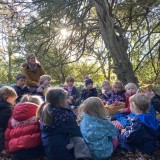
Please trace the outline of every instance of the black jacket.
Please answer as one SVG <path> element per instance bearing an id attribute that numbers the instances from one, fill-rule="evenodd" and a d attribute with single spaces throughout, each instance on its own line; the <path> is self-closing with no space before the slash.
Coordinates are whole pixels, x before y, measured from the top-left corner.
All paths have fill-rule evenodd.
<path id="1" fill-rule="evenodd" d="M 10 117 L 12 113 L 11 105 L 6 101 L 2 99 L 0 99 L 0 153 L 4 148 L 4 133 L 7 127 L 7 124 Z"/>
<path id="2" fill-rule="evenodd" d="M 22 88 L 16 85 L 13 86 L 13 87 L 15 90 L 18 96 L 17 100 L 16 98 L 16 103 L 18 103 L 24 94 L 28 94 L 29 92 L 29 88 L 26 86 L 25 86 Z"/>
<path id="3" fill-rule="evenodd" d="M 160 96 L 156 94 L 151 100 L 151 105 L 152 103 L 156 111 L 158 111 L 160 114 Z"/>
<path id="4" fill-rule="evenodd" d="M 98 93 L 96 88 L 91 88 L 93 89 L 88 90 L 85 88 L 84 88 L 81 93 L 81 100 L 83 101 L 90 97 L 98 97 Z"/>

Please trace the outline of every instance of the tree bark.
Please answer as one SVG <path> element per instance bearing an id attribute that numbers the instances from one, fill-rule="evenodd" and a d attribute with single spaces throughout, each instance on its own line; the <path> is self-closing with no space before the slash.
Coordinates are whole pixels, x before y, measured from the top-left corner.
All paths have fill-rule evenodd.
<path id="1" fill-rule="evenodd" d="M 100 29 L 101 34 L 107 49 L 108 49 L 113 60 L 114 70 L 118 78 L 123 84 L 128 84 L 126 83 L 132 82 L 138 85 L 138 80 L 136 76 L 134 74 L 131 62 L 130 61 L 127 53 L 128 45 L 128 41 L 125 39 L 123 34 L 121 34 L 119 33 L 123 30 L 119 27 L 119 28 L 115 28 L 114 23 L 112 18 L 109 14 L 109 10 L 106 0 L 93 0 L 95 6 L 99 21 Z M 116 30 L 117 29 L 117 32 L 120 34 L 116 34 Z"/>
<path id="2" fill-rule="evenodd" d="M 10 48 L 10 46 L 7 48 L 9 48 L 8 51 L 8 64 L 9 62 L 8 67 L 8 82 L 11 82 L 12 78 L 11 74 L 12 66 L 11 62 L 12 63 L 11 57 L 12 55 L 12 52 Z"/>

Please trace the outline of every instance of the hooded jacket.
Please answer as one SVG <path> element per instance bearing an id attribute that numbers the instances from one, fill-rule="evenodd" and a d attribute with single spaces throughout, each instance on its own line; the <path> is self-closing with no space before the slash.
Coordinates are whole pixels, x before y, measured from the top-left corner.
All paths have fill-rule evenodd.
<path id="1" fill-rule="evenodd" d="M 149 113 L 148 114 L 144 114 L 136 115 L 135 116 L 132 120 L 132 124 L 130 127 L 126 127 L 126 131 L 125 132 L 118 135 L 119 143 L 120 146 L 125 149 L 129 151 L 135 151 L 137 150 L 141 152 L 147 153 L 151 153 L 155 150 L 156 146 L 158 140 L 160 140 L 160 127 L 158 122 L 154 115 L 153 115 Z"/>
<path id="2" fill-rule="evenodd" d="M 46 156 L 48 159 L 49 160 L 71 160 L 75 159 L 74 154 L 74 149 L 68 150 L 66 146 L 69 144 L 70 137 L 82 137 L 79 126 L 77 125 L 76 121 L 76 117 L 73 112 L 69 109 L 65 108 L 62 108 L 50 105 L 50 112 L 53 113 L 53 120 L 52 124 L 48 125 L 44 125 L 42 121 L 41 124 L 41 130 L 42 130 L 41 134 L 42 142 L 45 152 Z"/>
<path id="3" fill-rule="evenodd" d="M 80 124 L 80 127 L 82 134 L 83 137 L 90 150 L 93 160 L 106 160 L 112 154 L 113 150 L 113 146 L 112 141 L 116 136 L 116 132 L 117 132 L 114 126 L 109 120 L 97 118 L 97 117 L 86 114 L 83 114 L 82 120 Z"/>
<path id="4" fill-rule="evenodd" d="M 35 104 L 31 103 L 20 103 L 15 106 L 12 116 L 9 120 L 7 129 L 5 133 L 5 147 L 7 151 L 11 152 L 20 151 L 18 150 L 28 149 L 36 147 L 41 144 L 40 129 L 40 125 L 38 120 L 36 117 L 36 112 L 38 108 L 39 107 Z"/>

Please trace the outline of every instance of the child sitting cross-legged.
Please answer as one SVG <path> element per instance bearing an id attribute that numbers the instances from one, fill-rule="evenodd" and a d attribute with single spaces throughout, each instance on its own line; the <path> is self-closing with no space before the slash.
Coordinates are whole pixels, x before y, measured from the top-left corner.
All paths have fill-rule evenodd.
<path id="1" fill-rule="evenodd" d="M 124 129 L 122 129 L 120 134 L 118 136 L 119 143 L 120 147 L 133 152 L 137 150 L 141 152 L 147 153 L 151 153 L 156 149 L 157 145 L 157 141 L 160 140 L 160 127 L 158 122 L 156 118 L 153 114 L 149 113 L 149 103 L 148 97 L 141 93 L 138 93 L 134 95 L 129 98 L 131 112 L 135 114 L 134 118 L 132 119 L 131 120 L 132 124 Z"/>
<path id="2" fill-rule="evenodd" d="M 26 160 L 34 158 L 38 158 L 42 156 L 43 156 L 43 149 L 41 143 L 40 124 L 38 118 L 36 117 L 36 113 L 39 106 L 42 102 L 41 98 L 38 96 L 32 96 L 24 95 L 21 100 L 14 108 L 13 113 L 10 119 L 9 119 L 7 128 L 5 134 L 5 149 L 10 153 L 11 153 L 16 160 Z"/>
<path id="3" fill-rule="evenodd" d="M 117 137 L 116 139 L 117 131 L 117 130 L 109 119 L 107 112 L 106 114 L 106 110 L 104 107 L 103 103 L 100 98 L 96 97 L 91 97 L 87 99 L 86 99 L 80 107 L 79 110 L 79 114 L 80 128 L 84 139 L 90 150 L 92 157 L 93 160 L 104 160 L 111 156 L 111 155 L 118 144 Z"/>
<path id="4" fill-rule="evenodd" d="M 40 75 L 39 83 L 40 85 L 37 89 L 36 95 L 42 96 L 41 97 L 44 102 L 45 98 L 45 94 L 48 87 L 50 87 L 51 79 L 52 78 L 48 75 L 42 75 L 41 77 Z"/>
<path id="5" fill-rule="evenodd" d="M 71 137 L 76 137 L 78 138 L 79 148 L 77 151 L 79 152 L 79 155 L 84 151 L 80 144 L 80 140 L 81 138 L 83 144 L 81 145 L 84 145 L 84 141 L 83 141 L 79 126 L 77 125 L 76 121 L 76 117 L 74 113 L 70 109 L 66 108 L 67 106 L 67 101 L 66 103 L 67 97 L 67 93 L 64 89 L 60 88 L 56 87 L 58 88 L 50 88 L 47 93 L 46 96 L 46 103 L 45 103 L 40 107 L 38 111 L 38 115 L 40 119 L 41 127 L 41 133 L 42 143 L 45 151 L 46 157 L 47 155 L 48 160 L 71 160 L 75 159 L 74 150 L 74 148 L 68 146 L 68 145 L 71 141 Z"/>
<path id="6" fill-rule="evenodd" d="M 91 97 L 98 97 L 98 93 L 96 88 L 93 86 L 93 82 L 92 79 L 91 79 L 88 77 L 86 77 L 85 82 L 85 86 L 82 90 L 81 95 L 81 100 L 82 102 L 88 98 Z"/>
<path id="7" fill-rule="evenodd" d="M 68 103 L 68 108 L 72 108 L 73 110 L 73 108 L 78 106 L 80 104 L 79 101 L 79 94 L 77 89 L 74 85 L 74 78 L 71 76 L 70 76 L 66 78 L 66 81 L 67 85 L 63 88 L 68 92 L 67 105 Z"/>

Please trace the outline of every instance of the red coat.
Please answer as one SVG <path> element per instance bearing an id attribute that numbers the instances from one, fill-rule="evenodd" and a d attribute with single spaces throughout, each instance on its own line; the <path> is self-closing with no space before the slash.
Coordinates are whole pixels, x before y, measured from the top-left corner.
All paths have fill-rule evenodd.
<path id="1" fill-rule="evenodd" d="M 131 112 L 130 107 L 129 98 L 136 93 L 132 93 L 131 95 L 127 95 L 126 93 L 126 97 L 125 106 L 124 112 L 126 113 L 130 113 Z"/>
<path id="2" fill-rule="evenodd" d="M 6 150 L 10 152 L 14 152 L 20 150 L 33 148 L 37 146 L 41 143 L 40 129 L 40 125 L 38 120 L 36 117 L 36 112 L 38 108 L 38 106 L 32 103 L 20 103 L 15 106 L 12 116 L 9 120 L 7 130 L 6 128 L 5 137 L 5 146 Z"/>

